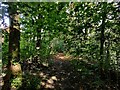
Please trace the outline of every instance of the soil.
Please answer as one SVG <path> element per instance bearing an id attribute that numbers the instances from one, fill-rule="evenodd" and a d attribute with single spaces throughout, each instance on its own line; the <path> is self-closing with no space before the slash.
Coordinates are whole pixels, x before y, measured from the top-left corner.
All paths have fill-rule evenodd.
<path id="1" fill-rule="evenodd" d="M 39 87 L 42 87 L 38 90 L 68 90 L 66 89 L 71 90 L 84 90 L 81 88 L 83 88 L 81 83 L 80 80 L 80 73 L 76 71 L 69 61 L 71 60 L 72 56 L 67 56 L 62 53 L 59 53 L 55 55 L 51 55 L 53 56 L 45 62 L 52 63 L 49 65 L 47 65 L 47 63 L 38 64 L 37 66 L 35 63 L 36 67 L 31 66 L 29 67 L 28 66 L 28 70 L 25 71 L 25 72 L 30 71 L 31 73 L 34 77 L 34 75 L 37 76 L 35 75 L 39 76 L 40 77 L 42 81 L 41 82 L 41 86 Z M 32 69 L 31 72 L 29 69 L 31 69 Z M 37 69 L 38 67 L 38 70 L 36 70 L 34 69 Z M 37 75 L 36 72 L 36 71 L 37 71 Z M 31 64 L 33 65 L 33 63 Z M 30 67 L 33 67 L 31 68 Z"/>
<path id="2" fill-rule="evenodd" d="M 87 76 L 87 75 L 85 72 L 84 74 L 81 72 L 75 69 L 75 67 L 69 62 L 74 58 L 71 56 L 67 56 L 62 53 L 58 53 L 58 54 L 53 55 L 48 58 L 49 59 L 43 60 L 46 62 L 42 63 L 40 62 L 40 58 L 36 57 L 38 56 L 35 57 L 31 60 L 26 60 L 26 62 L 23 62 L 22 65 L 23 73 L 23 77 L 24 77 L 22 85 L 19 89 L 20 90 L 118 90 L 119 86 L 120 85 L 116 86 L 116 82 L 113 86 L 110 85 L 114 83 L 108 84 L 110 83 L 101 82 L 101 85 L 96 85 L 98 84 L 96 78 L 97 80 L 96 76 L 99 74 L 96 71 L 91 73 L 91 74 Z M 89 65 L 82 63 L 81 66 L 82 64 L 85 68 L 88 67 L 90 69 Z M 30 86 L 29 87 L 28 81 L 30 82 Z M 36 89 L 35 89 L 38 85 L 39 87 Z M 105 87 L 102 87 L 103 86 Z"/>

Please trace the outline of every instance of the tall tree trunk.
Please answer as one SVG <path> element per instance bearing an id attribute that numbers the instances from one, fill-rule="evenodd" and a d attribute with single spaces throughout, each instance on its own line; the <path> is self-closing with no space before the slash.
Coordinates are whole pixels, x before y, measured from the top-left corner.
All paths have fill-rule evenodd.
<path id="1" fill-rule="evenodd" d="M 37 27 L 37 31 L 36 29 L 37 33 L 37 36 L 36 49 L 40 49 L 41 47 L 41 33 L 42 23 L 38 22 L 41 18 L 42 20 L 42 15 L 40 14 L 39 13 L 38 18 L 37 24 L 40 23 Z M 40 6 L 38 3 L 38 8 Z"/>
<path id="2" fill-rule="evenodd" d="M 8 11 L 9 9 L 10 23 L 11 25 L 10 26 L 9 41 L 9 54 L 7 68 L 7 72 L 4 78 L 3 77 L 4 81 L 4 84 L 2 88 L 2 90 L 10 90 L 11 86 L 10 79 L 11 81 L 11 75 L 12 77 L 13 73 L 18 73 L 16 72 L 20 70 L 14 71 L 16 68 L 14 66 L 16 65 L 13 65 L 15 61 L 16 62 L 20 61 L 20 41 L 19 43 L 20 37 L 20 26 L 18 20 L 19 22 L 19 14 L 17 10 L 17 6 L 15 5 L 13 4 L 15 3 L 8 3 L 9 6 Z M 21 67 L 19 64 L 19 68 L 21 71 Z"/>
<path id="3" fill-rule="evenodd" d="M 100 37 L 100 62 L 99 60 L 100 64 L 100 66 L 99 64 L 101 78 L 105 79 L 104 78 L 104 74 L 105 76 L 104 69 L 103 65 L 104 63 L 104 47 L 105 37 L 104 33 L 105 31 L 105 27 L 106 13 L 106 9 L 107 5 L 106 7 L 107 3 L 103 3 L 103 8 L 102 19 L 102 23 L 100 27 L 101 32 Z"/>
<path id="4" fill-rule="evenodd" d="M 37 40 L 36 45 L 36 49 L 40 49 L 41 47 L 41 28 L 39 26 L 37 29 Z"/>
<path id="5" fill-rule="evenodd" d="M 104 55 L 103 57 L 104 52 L 104 48 L 105 36 L 104 34 L 105 30 L 105 26 L 106 14 L 106 3 L 104 3 L 105 5 L 103 6 L 104 10 L 102 14 L 102 23 L 100 27 L 101 32 L 100 37 L 100 67 L 103 68 L 103 63 Z"/>

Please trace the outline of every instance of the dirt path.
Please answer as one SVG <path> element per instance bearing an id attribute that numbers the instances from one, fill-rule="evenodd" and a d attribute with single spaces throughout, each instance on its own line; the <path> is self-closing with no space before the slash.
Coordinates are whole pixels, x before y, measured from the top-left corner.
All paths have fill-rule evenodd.
<path id="1" fill-rule="evenodd" d="M 79 62 L 81 63 L 77 66 L 82 66 L 79 68 L 83 68 L 83 70 L 88 70 L 83 72 L 83 71 L 78 72 L 75 68 L 70 62 L 71 59 L 74 59 L 70 56 L 66 56 L 62 53 L 57 53 L 59 54 L 54 55 L 46 60 L 44 63 L 39 63 L 40 61 L 40 59 L 35 57 L 35 58 L 31 59 L 34 61 L 24 60 L 28 62 L 25 63 L 21 65 L 23 65 L 23 79 L 21 87 L 20 86 L 19 90 L 118 90 L 119 86 L 120 85 L 116 86 L 118 84 L 114 83 L 109 85 L 109 83 L 107 84 L 104 80 L 101 85 L 96 85 L 96 79 L 98 79 L 98 75 L 96 71 L 95 70 L 94 72 L 95 68 L 90 66 L 92 66 L 92 64 L 87 63 L 83 61 L 84 62 Z M 0 78 L 0 81 L 2 80 L 1 76 Z M 86 75 L 86 72 L 88 73 Z M 0 90 L 1 88 L 1 86 L 0 86 Z M 38 87 L 37 89 L 35 88 Z M 0 84 L 1 85 L 1 82 L 0 83 Z M 107 85 L 104 85 L 105 84 Z"/>
<path id="2" fill-rule="evenodd" d="M 23 70 L 23 78 L 25 79 L 23 79 L 21 87 L 20 86 L 19 90 L 83 90 L 83 87 L 81 83 L 81 77 L 80 72 L 76 71 L 74 67 L 70 62 L 70 61 L 72 58 L 72 56 L 67 56 L 62 53 L 57 53 L 59 54 L 54 55 L 46 60 L 46 63 L 39 63 L 40 59 L 36 57 L 32 59 L 34 61 L 25 60 L 26 62 L 22 64 Z M 39 86 L 39 89 L 35 89 L 35 88 Z"/>
<path id="3" fill-rule="evenodd" d="M 81 84 L 80 86 L 80 81 L 79 74 L 75 71 L 74 70 L 74 69 L 68 61 L 57 60 L 55 61 L 54 62 L 52 67 L 45 70 L 43 72 L 48 75 L 49 78 L 45 82 L 44 78 L 42 82 L 42 87 L 44 87 L 40 90 L 47 88 L 47 87 L 52 88 L 54 89 L 52 90 L 65 90 L 69 89 L 74 90 L 80 90 Z M 54 78 L 54 79 L 51 78 L 55 77 Z"/>
<path id="4" fill-rule="evenodd" d="M 49 58 L 49 62 L 52 62 L 52 64 L 50 64 L 50 66 L 45 65 L 45 64 L 41 66 L 39 64 L 34 68 L 32 69 L 37 69 L 37 68 L 39 69 L 37 73 L 38 76 L 42 79 L 41 84 L 41 89 L 38 90 L 68 90 L 66 89 L 73 90 L 83 90 L 82 87 L 81 83 L 80 82 L 80 75 L 77 71 L 76 72 L 74 68 L 69 61 L 71 58 L 71 56 L 65 56 L 64 54 L 60 53 L 56 55 L 54 55 L 50 60 Z M 31 73 L 31 74 L 36 75 L 36 71 L 35 73 L 36 70 L 33 70 Z M 32 67 L 31 65 L 30 67 Z M 23 87 L 25 87 L 24 85 Z"/>

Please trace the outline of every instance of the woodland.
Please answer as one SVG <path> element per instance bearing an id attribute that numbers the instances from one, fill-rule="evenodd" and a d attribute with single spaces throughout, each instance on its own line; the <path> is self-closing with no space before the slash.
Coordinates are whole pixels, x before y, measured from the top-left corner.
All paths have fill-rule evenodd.
<path id="1" fill-rule="evenodd" d="M 1 19 L 1 25 L 5 28 L 2 28 L 2 62 L 0 62 L 0 65 L 2 65 L 2 71 L 0 75 L 0 86 L 1 90 L 120 90 L 120 29 L 120 2 L 3 2 L 0 6 L 2 9 L 2 14 L 0 15 Z M 9 23 L 4 20 L 9 19 Z"/>

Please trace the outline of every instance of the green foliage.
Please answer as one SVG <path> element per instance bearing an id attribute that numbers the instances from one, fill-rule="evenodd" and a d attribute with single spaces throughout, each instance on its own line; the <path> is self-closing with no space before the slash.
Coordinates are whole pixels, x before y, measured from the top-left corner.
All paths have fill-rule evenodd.
<path id="1" fill-rule="evenodd" d="M 36 90 L 40 89 L 40 87 L 41 83 L 40 85 L 41 80 L 40 77 L 28 74 L 24 75 L 23 74 L 23 79 L 22 86 L 17 90 Z"/>
<path id="2" fill-rule="evenodd" d="M 87 62 L 77 61 L 79 60 L 73 60 L 72 63 L 79 72 L 82 73 L 82 77 L 86 77 L 93 74 L 93 68 L 96 72 L 100 67 L 104 70 L 108 70 L 112 68 L 114 70 L 119 70 L 120 66 L 119 67 L 120 61 L 119 63 L 120 49 L 120 44 L 119 40 L 120 40 L 119 11 L 119 7 L 118 3 L 114 3 L 114 2 L 109 3 L 103 2 L 105 3 L 95 2 L 91 3 L 87 2 L 73 3 L 73 7 L 71 4 L 63 2 L 56 3 L 54 2 L 49 3 L 45 2 L 37 3 L 39 2 L 30 3 L 23 2 L 15 4 L 19 7 L 18 8 L 20 13 L 21 34 L 20 41 L 20 52 L 21 62 L 28 59 L 28 58 L 33 57 L 36 55 L 43 59 L 44 60 L 50 56 L 50 54 L 54 54 L 58 52 L 61 52 L 70 54 L 75 57 L 79 57 L 87 59 Z M 8 60 L 8 36 L 5 32 L 5 39 L 4 43 L 2 47 L 3 63 L 6 64 Z M 36 89 L 38 83 L 37 82 L 37 78 L 32 78 L 28 76 L 29 77 L 25 77 L 28 81 L 25 82 L 28 87 L 32 88 L 32 83 L 30 82 L 34 82 L 33 88 Z M 98 79 L 92 84 L 100 86 L 103 82 L 100 80 L 99 75 L 95 77 Z"/>
<path id="3" fill-rule="evenodd" d="M 2 45 L 2 63 L 3 65 L 7 64 L 9 54 L 8 53 L 8 34 L 6 33 L 4 33 L 4 43 Z"/>
<path id="4" fill-rule="evenodd" d="M 50 44 L 52 45 L 50 45 L 51 49 L 51 52 L 55 52 L 53 53 L 59 52 L 63 52 L 65 50 L 65 46 L 64 41 L 59 39 L 60 38 L 53 38 L 53 39 Z"/>
<path id="5" fill-rule="evenodd" d="M 11 84 L 12 88 L 16 88 L 17 89 L 21 87 L 22 83 L 22 77 L 20 76 L 18 77 L 16 79 L 16 77 L 11 80 Z"/>

